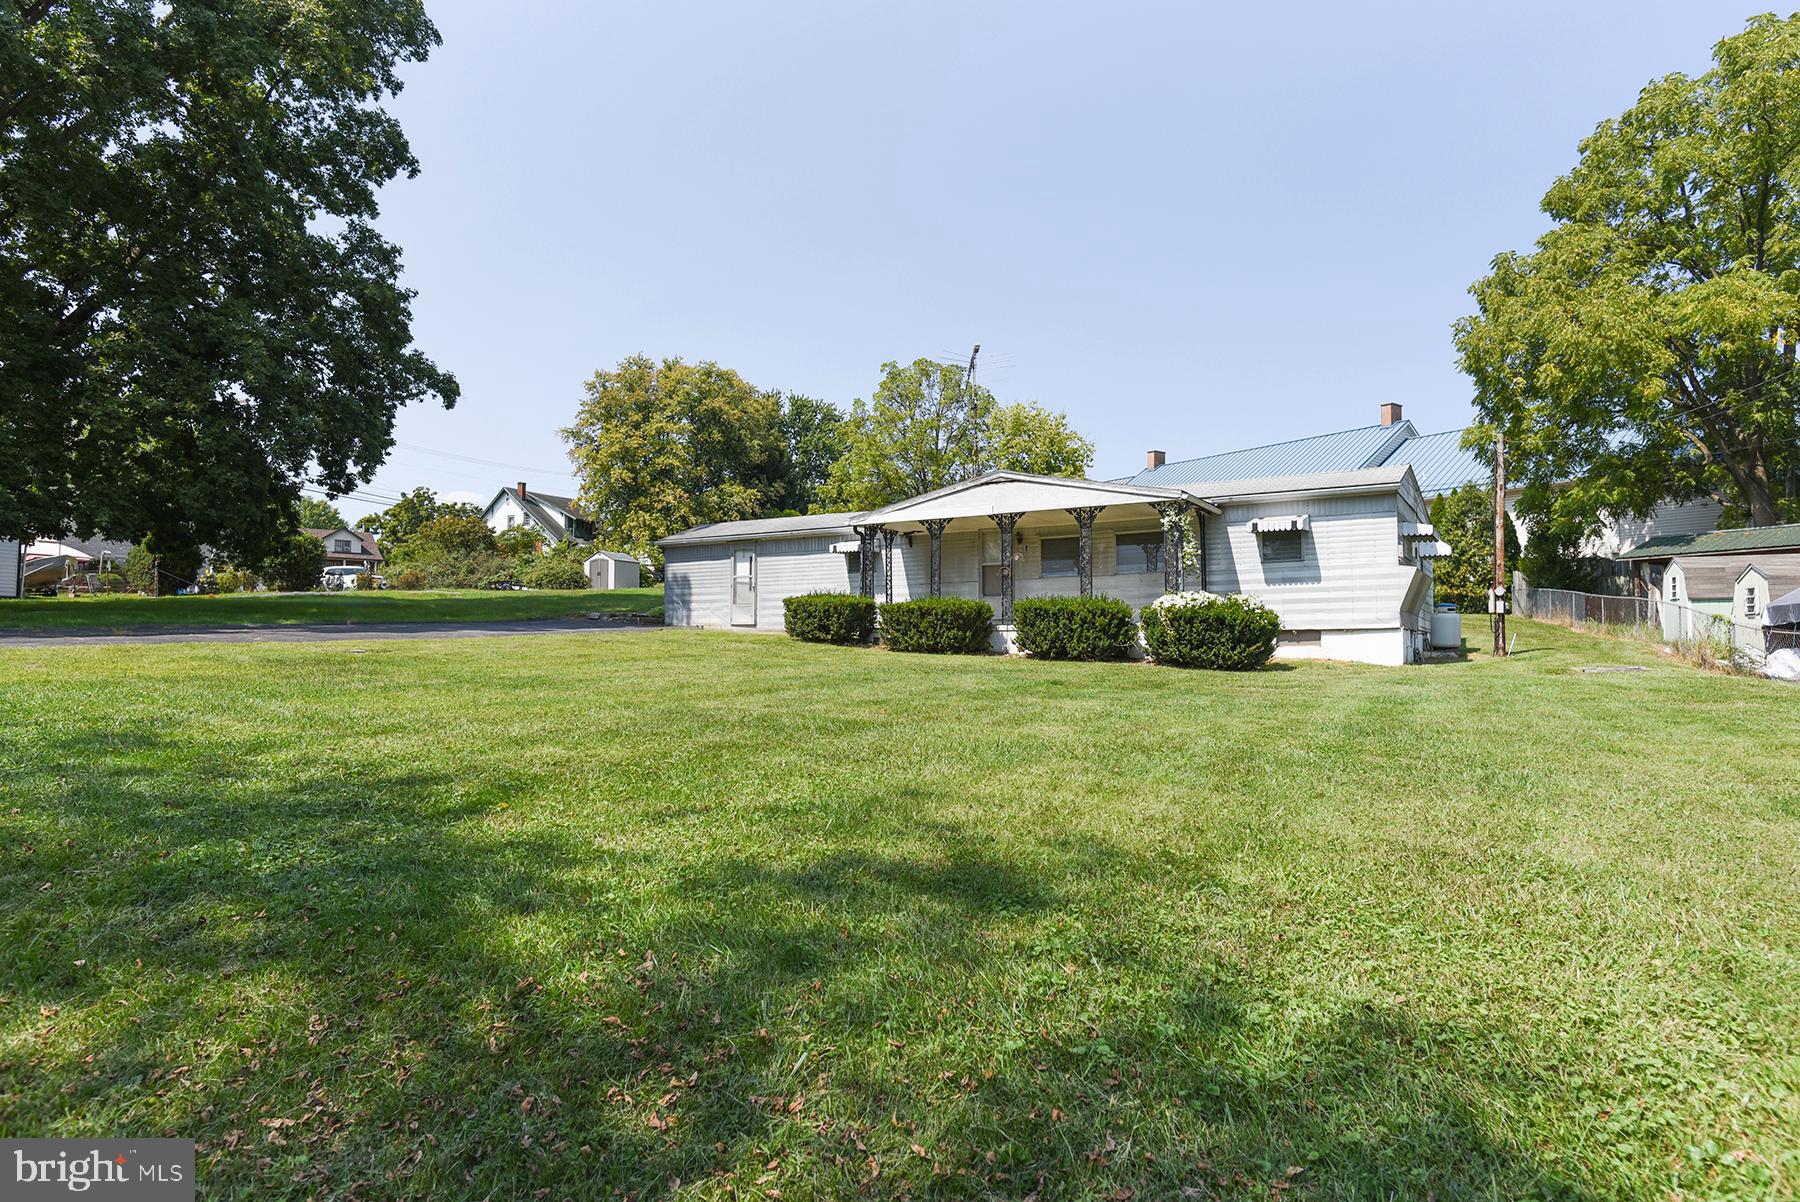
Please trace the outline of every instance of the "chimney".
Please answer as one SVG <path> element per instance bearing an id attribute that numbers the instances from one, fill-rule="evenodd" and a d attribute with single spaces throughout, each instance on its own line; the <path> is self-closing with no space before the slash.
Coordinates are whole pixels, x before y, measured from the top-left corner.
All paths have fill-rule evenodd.
<path id="1" fill-rule="evenodd" d="M 1147 454 L 1147 470 L 1153 470 L 1162 467 L 1166 461 L 1166 453 L 1161 450 L 1149 450 Z"/>
<path id="2" fill-rule="evenodd" d="M 1385 427 L 1394 425 L 1402 421 L 1402 405 L 1397 403 L 1383 403 L 1380 407 L 1380 424 Z"/>
<path id="3" fill-rule="evenodd" d="M 520 501 L 526 500 L 527 492 L 527 487 L 526 482 L 520 481 L 517 485 L 517 496 Z"/>

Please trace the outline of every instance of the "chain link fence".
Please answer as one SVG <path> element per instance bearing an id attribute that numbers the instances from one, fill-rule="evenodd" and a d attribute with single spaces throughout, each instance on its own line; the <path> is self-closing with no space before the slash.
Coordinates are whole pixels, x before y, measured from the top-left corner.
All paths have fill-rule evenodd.
<path id="1" fill-rule="evenodd" d="M 1699 610 L 1684 604 L 1653 597 L 1604 595 L 1567 590 L 1534 588 L 1515 575 L 1514 608 L 1520 616 L 1673 648 L 1681 655 L 1702 665 L 1754 672 L 1760 670 L 1769 653 L 1781 648 L 1800 648 L 1800 629 L 1766 626 L 1734 620 L 1731 615 Z"/>

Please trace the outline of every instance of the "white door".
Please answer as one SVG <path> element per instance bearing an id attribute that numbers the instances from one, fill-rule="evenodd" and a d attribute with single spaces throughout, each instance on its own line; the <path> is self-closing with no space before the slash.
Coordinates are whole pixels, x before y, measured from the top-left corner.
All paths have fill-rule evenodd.
<path id="1" fill-rule="evenodd" d="M 757 557 L 752 550 L 736 550 L 734 557 L 731 606 L 731 624 L 735 626 L 754 626 L 756 622 L 755 570 Z"/>

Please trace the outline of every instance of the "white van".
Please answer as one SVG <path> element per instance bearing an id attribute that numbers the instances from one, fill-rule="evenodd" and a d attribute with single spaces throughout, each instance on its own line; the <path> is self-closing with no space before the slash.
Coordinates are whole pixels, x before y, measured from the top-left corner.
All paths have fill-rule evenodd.
<path id="1" fill-rule="evenodd" d="M 330 590 L 352 589 L 357 587 L 357 579 L 366 569 L 350 565 L 335 565 L 323 569 L 322 584 L 325 589 Z"/>

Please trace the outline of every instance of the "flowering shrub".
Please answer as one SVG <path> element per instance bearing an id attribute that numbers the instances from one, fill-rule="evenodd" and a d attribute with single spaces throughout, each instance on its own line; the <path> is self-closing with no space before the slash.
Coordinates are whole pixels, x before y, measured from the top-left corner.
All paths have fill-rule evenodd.
<path id="1" fill-rule="evenodd" d="M 1032 655 L 1046 659 L 1113 660 L 1127 658 L 1137 638 L 1136 620 L 1129 604 L 1112 597 L 1074 597 L 1023 598 L 1014 604 L 1014 621 L 1020 646 Z"/>
<path id="2" fill-rule="evenodd" d="M 1280 627 L 1279 615 L 1252 597 L 1241 595 L 1226 597 L 1199 591 L 1168 594 L 1143 608 L 1141 615 L 1146 645 L 1157 664 L 1227 670 L 1251 670 L 1262 666 L 1272 657 Z"/>

